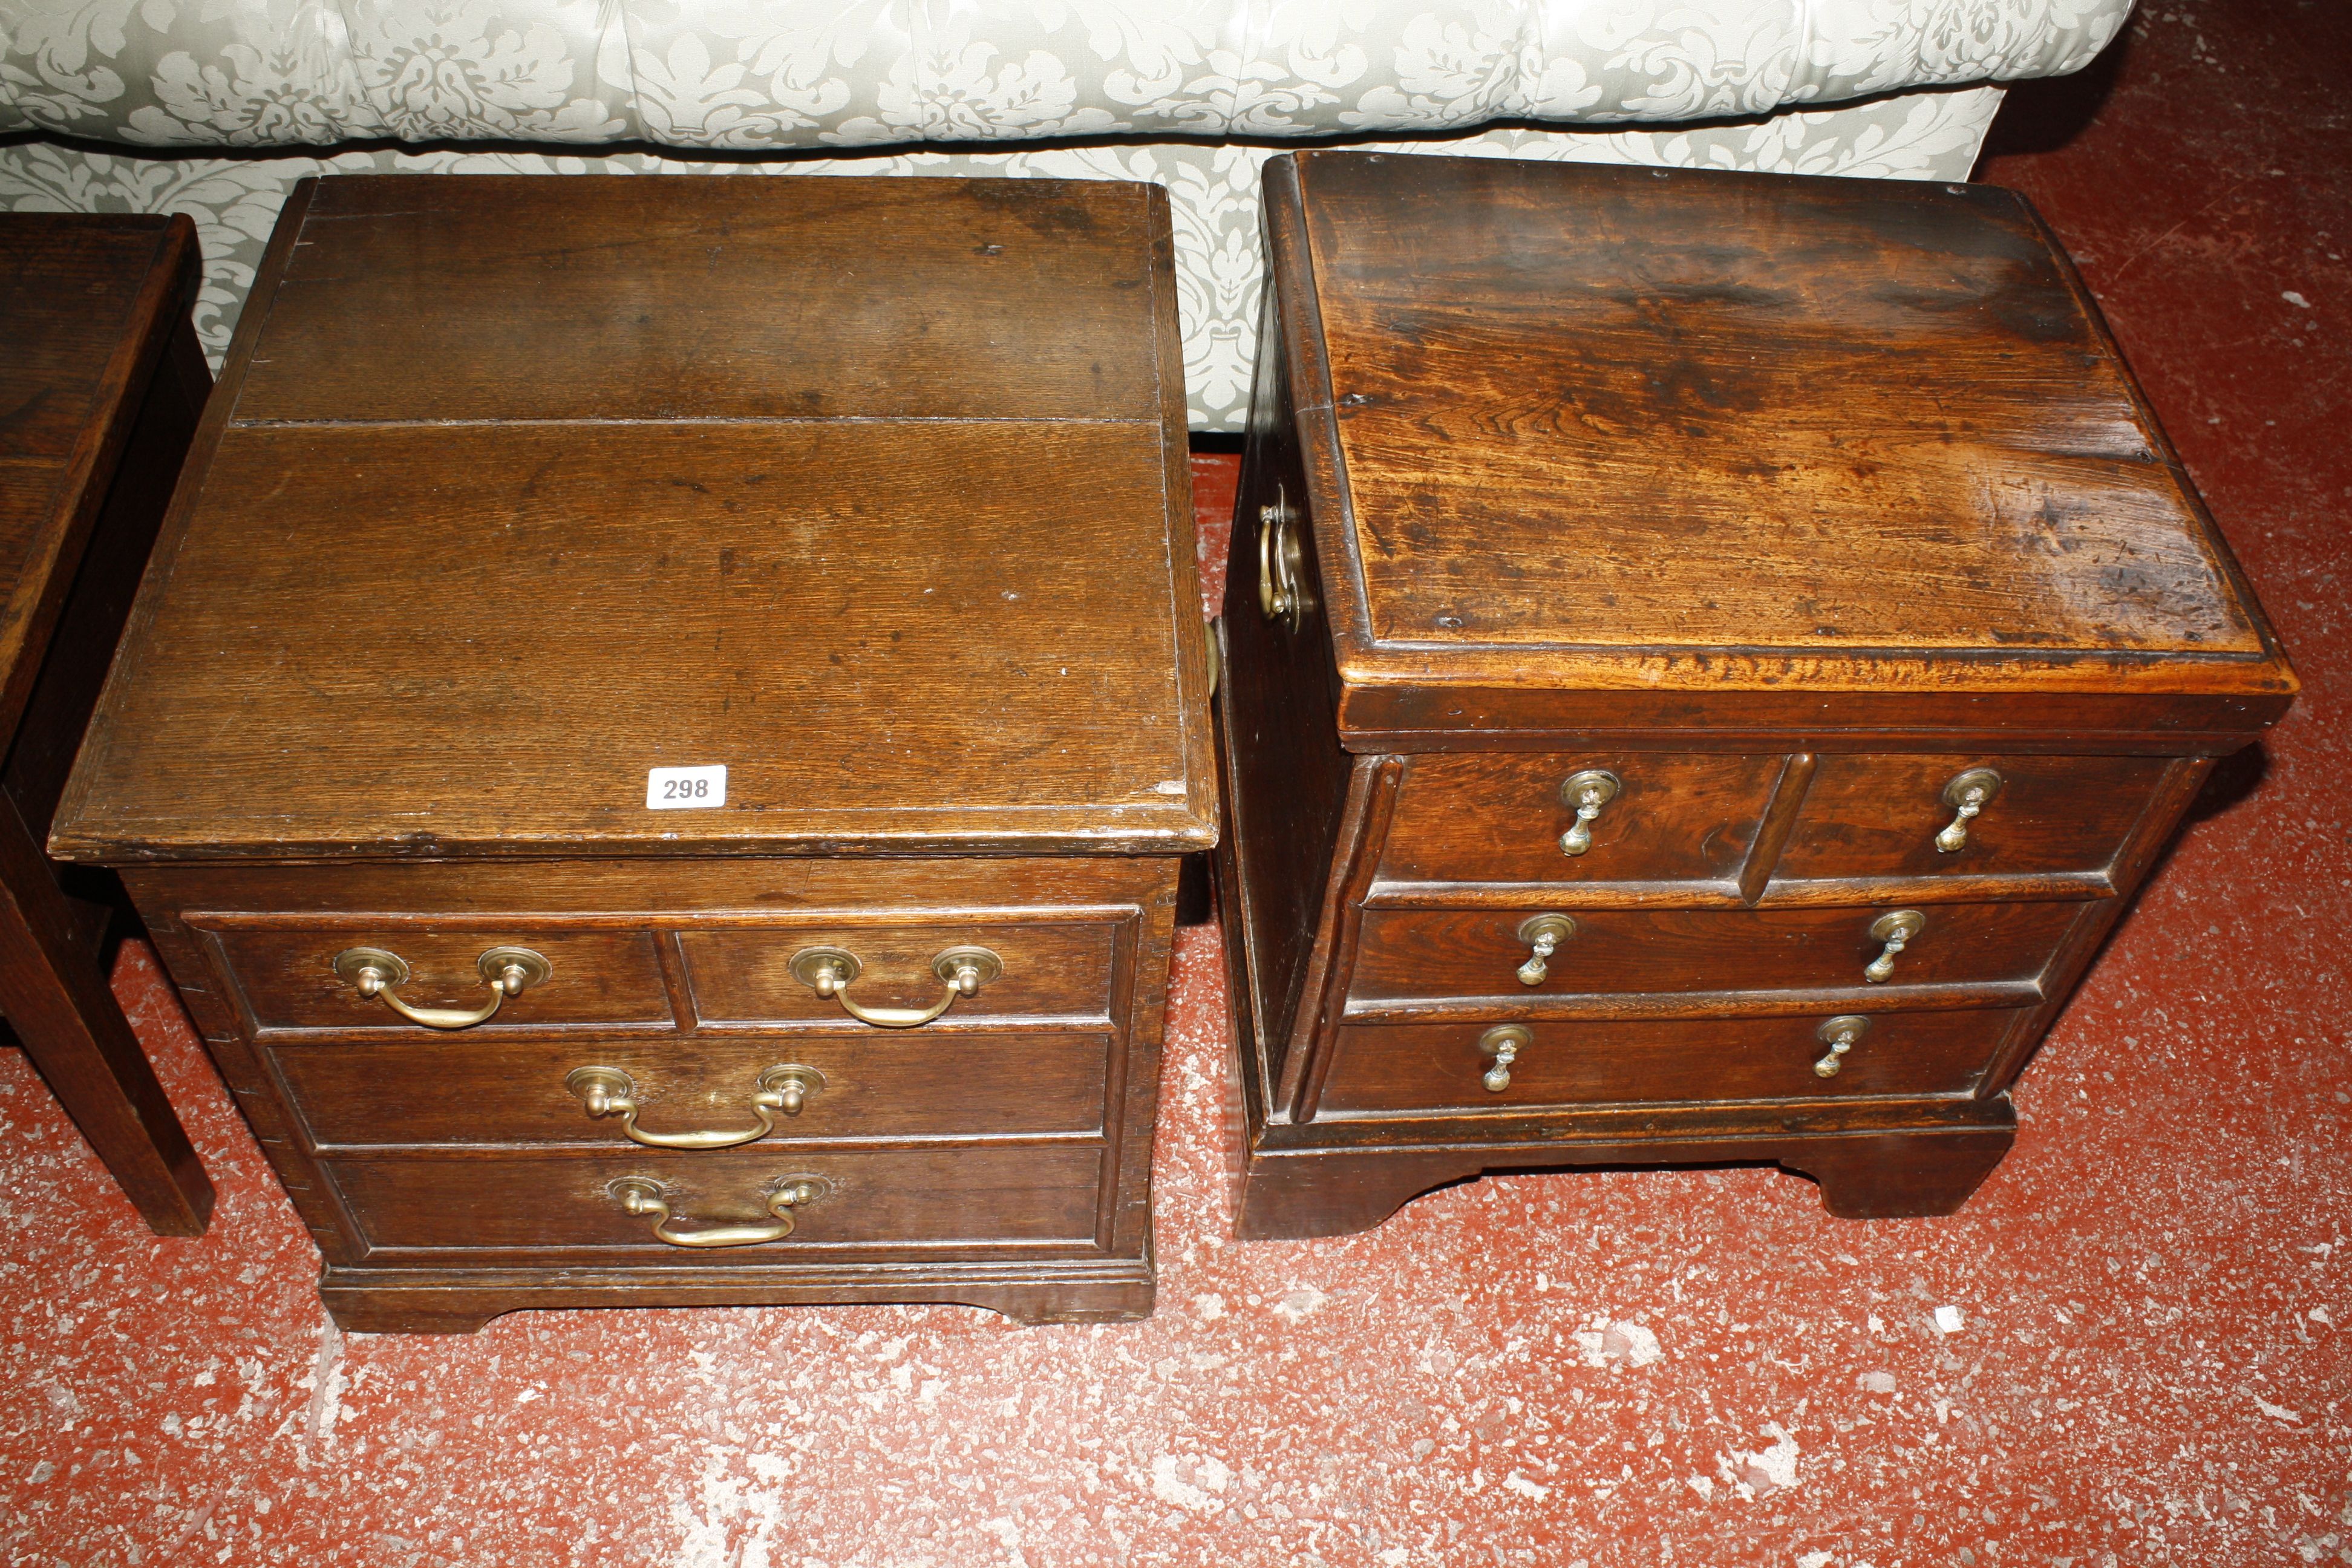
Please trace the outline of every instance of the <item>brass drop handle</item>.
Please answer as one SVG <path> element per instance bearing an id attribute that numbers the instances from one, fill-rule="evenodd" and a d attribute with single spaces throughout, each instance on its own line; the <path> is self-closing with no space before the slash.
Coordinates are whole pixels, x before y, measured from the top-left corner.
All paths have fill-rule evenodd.
<path id="1" fill-rule="evenodd" d="M 790 961 L 789 971 L 795 979 L 809 986 L 821 997 L 834 998 L 852 1016 L 875 1026 L 893 1028 L 917 1027 L 944 1015 L 958 998 L 975 996 L 982 985 L 1003 974 L 1002 962 L 991 950 L 976 947 L 953 947 L 936 955 L 930 968 L 946 986 L 939 1002 L 925 1009 L 866 1007 L 847 997 L 845 987 L 863 971 L 856 956 L 838 947 L 820 946 L 802 950 Z"/>
<path id="2" fill-rule="evenodd" d="M 1883 951 L 1864 970 L 1865 978 L 1872 983 L 1884 983 L 1893 975 L 1896 957 L 1926 927 L 1927 918 L 1918 910 L 1904 910 L 1883 914 L 1869 928 L 1869 937 L 1883 943 Z"/>
<path id="3" fill-rule="evenodd" d="M 1532 1045 L 1531 1031 L 1521 1025 L 1505 1025 L 1487 1029 L 1478 1039 L 1477 1046 L 1481 1055 L 1492 1062 L 1481 1079 L 1483 1087 L 1491 1093 L 1502 1093 L 1511 1083 L 1511 1069 L 1521 1051 Z"/>
<path id="4" fill-rule="evenodd" d="M 1935 847 L 1943 854 L 1958 853 L 1968 842 L 1969 824 L 1999 792 L 2004 781 L 2000 773 L 1990 768 L 1978 767 L 1966 770 L 1948 780 L 1942 792 L 1943 803 L 1954 808 L 1957 814 L 1953 821 L 1935 836 Z"/>
<path id="5" fill-rule="evenodd" d="M 1517 929 L 1518 940 L 1530 945 L 1530 957 L 1516 970 L 1517 978 L 1524 985 L 1531 987 L 1542 984 L 1549 975 L 1549 961 L 1561 943 L 1573 936 L 1577 928 L 1573 920 L 1562 914 L 1542 914 L 1528 918 Z"/>
<path id="6" fill-rule="evenodd" d="M 1822 1079 L 1833 1078 L 1841 1071 L 1843 1057 L 1868 1033 L 1870 1019 L 1857 1016 L 1839 1016 L 1827 1020 L 1817 1029 L 1817 1038 L 1830 1047 L 1829 1052 L 1814 1063 L 1813 1071 Z"/>
<path id="7" fill-rule="evenodd" d="M 566 1076 L 565 1088 L 583 1101 L 589 1118 L 619 1115 L 625 1135 L 643 1146 L 677 1150 L 719 1150 L 756 1142 L 774 1131 L 776 1112 L 797 1117 L 809 1096 L 823 1087 L 825 1080 L 817 1069 L 795 1065 L 772 1067 L 760 1076 L 750 1102 L 758 1125 L 746 1131 L 719 1130 L 663 1133 L 646 1131 L 636 1124 L 640 1110 L 635 1081 L 622 1069 L 598 1066 L 578 1068 Z"/>
<path id="8" fill-rule="evenodd" d="M 616 1179 L 606 1189 L 630 1215 L 653 1217 L 652 1236 L 673 1247 L 710 1248 L 751 1245 L 785 1239 L 795 1230 L 794 1210 L 813 1204 L 831 1190 L 822 1178 L 803 1176 L 784 1178 L 771 1189 L 764 1205 L 774 1224 L 719 1226 L 690 1232 L 676 1229 L 667 1190 L 658 1182 L 640 1175 Z"/>
<path id="9" fill-rule="evenodd" d="M 1571 857 L 1580 857 L 1590 849 L 1591 842 L 1591 826 L 1604 806 L 1622 792 L 1622 781 L 1607 770 L 1589 769 L 1575 773 L 1563 782 L 1559 794 L 1561 803 L 1574 811 L 1576 819 L 1559 840 L 1561 852 Z"/>
<path id="10" fill-rule="evenodd" d="M 1295 629 L 1307 605 L 1303 549 L 1297 533 L 1297 520 L 1280 486 L 1276 487 L 1275 500 L 1259 508 L 1258 563 L 1259 572 L 1258 591 L 1262 615 Z"/>
<path id="11" fill-rule="evenodd" d="M 401 1016 L 422 1026 L 440 1030 L 457 1030 L 479 1025 L 494 1017 L 506 999 L 551 978 L 551 967 L 543 955 L 530 950 L 514 947 L 494 947 L 480 954 L 477 969 L 492 992 L 488 1002 L 477 1009 L 413 1007 L 397 995 L 395 988 L 411 979 L 410 966 L 394 952 L 362 946 L 344 951 L 332 961 L 335 973 L 354 986 L 362 998 L 380 1000 Z"/>

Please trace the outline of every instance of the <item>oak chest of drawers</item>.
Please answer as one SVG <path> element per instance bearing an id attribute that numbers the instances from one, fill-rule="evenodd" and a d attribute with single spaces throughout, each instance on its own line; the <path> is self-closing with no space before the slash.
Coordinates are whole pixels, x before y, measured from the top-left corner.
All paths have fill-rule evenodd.
<path id="1" fill-rule="evenodd" d="M 870 1300 L 972 1302 L 1028 1321 L 1137 1317 L 1151 1306 L 1150 1164 L 1176 880 L 1182 858 L 1214 840 L 1213 784 L 1164 196 L 1142 184 L 924 180 L 390 178 L 305 184 L 279 224 L 56 827 L 58 853 L 118 865 L 228 1080 L 326 1257 L 322 1294 L 354 1330 L 465 1330 L 512 1308 Z"/>
<path id="2" fill-rule="evenodd" d="M 1245 1118 L 1240 1226 L 1244 1237 L 1328 1235 L 1372 1226 L 1421 1190 L 1492 1167 L 1770 1160 L 1816 1177 L 1832 1213 L 1865 1217 L 1951 1212 L 2012 1142 L 2011 1084 L 2213 765 L 2285 710 L 2296 683 L 2255 602 L 2063 255 L 2021 198 L 1980 187 L 1314 153 L 1267 165 L 1270 284 L 1227 605 L 1219 712 L 1227 831 L 1219 854 Z"/>

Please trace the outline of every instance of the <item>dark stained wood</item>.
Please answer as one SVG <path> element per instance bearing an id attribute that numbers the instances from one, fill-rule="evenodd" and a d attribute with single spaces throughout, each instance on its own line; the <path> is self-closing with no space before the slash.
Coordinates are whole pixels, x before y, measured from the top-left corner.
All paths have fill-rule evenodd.
<path id="1" fill-rule="evenodd" d="M 1333 1065 L 1318 1103 L 1318 1120 L 1385 1112 L 1499 1111 L 1534 1106 L 1674 1100 L 1696 1102 L 1969 1093 L 2019 1014 L 2012 1012 L 1929 1012 L 1876 1015 L 1858 997 L 1853 1011 L 1871 1019 L 1871 1029 L 1846 1055 L 1836 1077 L 1822 1078 L 1813 1068 L 1828 1052 L 1816 1032 L 1830 1012 L 1765 1019 L 1689 1019 L 1532 1026 L 1532 1041 L 1518 1052 L 1505 1089 L 1490 1092 L 1481 1080 L 1494 1060 L 1478 1047 L 1486 1025 L 1348 1026 L 1339 1030 Z"/>
<path id="2" fill-rule="evenodd" d="M 474 1009 L 489 995 L 477 960 L 493 946 L 520 946 L 541 953 L 551 965 L 551 978 L 502 1003 L 496 1016 L 475 1031 L 479 1037 L 551 1026 L 667 1026 L 671 1017 L 651 934 L 644 931 L 582 931 L 520 922 L 449 929 L 440 924 L 391 928 L 362 922 L 326 931 L 273 925 L 257 929 L 221 928 L 197 921 L 196 929 L 210 931 L 230 984 L 242 1001 L 257 1037 L 287 1030 L 362 1031 L 430 1037 L 434 1032 L 405 1021 L 379 1000 L 363 997 L 332 968 L 336 955 L 357 946 L 388 950 L 410 964 L 411 977 L 394 994 L 413 1006 Z"/>
<path id="3" fill-rule="evenodd" d="M 1376 154 L 1307 154 L 1271 179 L 1268 201 L 1305 233 L 1347 495 L 1317 498 L 1325 555 L 1347 564 L 1332 580 L 1339 665 L 1353 685 L 1643 688 L 1721 694 L 1760 689 L 2291 694 L 2294 682 L 2185 478 L 2155 437 L 2120 363 L 2023 200 L 1993 188 L 1466 160 L 1420 166 Z"/>
<path id="4" fill-rule="evenodd" d="M 1149 185 L 1111 182 L 849 179 L 782 193 L 751 182 L 475 176 L 420 183 L 404 176 L 330 178 L 317 184 L 295 253 L 268 299 L 257 363 L 236 388 L 236 420 L 375 422 L 941 418 L 1161 423 L 1169 387 L 1160 295 L 1173 308 L 1153 249 L 1168 230 L 1164 200 Z"/>
<path id="5" fill-rule="evenodd" d="M 1998 876 L 2047 872 L 2104 872 L 2145 811 L 2147 799 L 2170 765 L 2167 757 L 2062 758 L 1946 753 L 1921 755 L 1841 755 L 1823 759 L 1799 823 L 1775 872 L 1783 880 L 1895 875 L 1921 878 Z M 1956 818 L 1941 794 L 1948 782 L 1966 769 L 1987 766 L 2001 774 L 2000 789 L 1967 826 L 1967 842 L 1948 855 L 1936 848 L 1935 837 Z"/>
<path id="6" fill-rule="evenodd" d="M 756 1130 L 751 1101 L 762 1073 L 780 1066 L 807 1067 L 822 1077 L 797 1116 L 780 1116 L 767 1143 L 861 1138 L 896 1140 L 1062 1134 L 1097 1137 L 1103 1128 L 1108 1037 L 1099 1034 L 934 1034 L 919 1030 L 894 1038 L 836 1032 L 753 1039 L 554 1041 L 486 1043 L 475 1038 L 425 1038 L 379 1046 L 273 1046 L 268 1056 L 315 1150 L 328 1154 L 383 1146 L 557 1144 L 609 1149 L 630 1145 L 618 1117 L 592 1118 L 564 1081 L 574 1068 L 599 1065 L 626 1072 L 636 1086 L 640 1127 L 649 1134 Z"/>
<path id="7" fill-rule="evenodd" d="M 1157 425 L 817 423 L 231 430 L 208 470 L 194 520 L 91 744 L 55 841 L 63 855 L 334 855 L 396 823 L 408 853 L 542 854 L 551 846 L 739 851 L 751 843 L 910 852 L 973 844 L 1097 852 L 1205 847 L 1208 783 L 1182 702 Z M 726 764 L 727 805 L 718 811 L 647 811 L 648 768 Z M 1088 504 L 1074 513 L 1039 470 L 1087 475 Z M 211 714 L 267 710 L 270 725 L 221 727 Z M 996 781 L 984 797 L 966 788 L 966 767 Z M 952 529 L 935 530 L 945 493 L 957 494 Z"/>
<path id="8" fill-rule="evenodd" d="M 1720 881 L 1737 875 L 1746 859 L 1784 760 L 1779 756 L 1586 752 L 1563 753 L 1465 752 L 1414 756 L 1407 765 L 1394 826 L 1379 873 L 1384 881 L 1518 881 L 1572 885 L 1632 881 Z M 1590 847 L 1581 857 L 1564 854 L 1559 841 L 1577 818 L 1559 795 L 1564 780 L 1586 769 L 1606 770 L 1621 780 L 1620 792 L 1589 824 Z"/>
<path id="9" fill-rule="evenodd" d="M 201 1235 L 212 1210 L 213 1189 L 109 989 L 104 974 L 105 939 L 120 897 L 108 879 L 68 872 L 48 861 L 43 845 L 211 384 L 188 318 L 199 276 L 195 233 L 186 218 L 0 215 L 0 1004 L 22 1045 L 132 1204 L 158 1235 Z"/>
<path id="10" fill-rule="evenodd" d="M 866 1006 L 927 1007 L 941 996 L 942 984 L 931 967 L 934 956 L 956 946 L 975 945 L 998 954 L 1005 969 L 971 997 L 959 999 L 939 1023 L 960 1023 L 977 1018 L 1108 1019 L 1111 1015 L 1111 964 L 1115 931 L 1109 926 L 990 921 L 941 925 L 803 925 L 680 931 L 698 1016 L 706 1028 L 732 1025 L 839 1024 L 845 1015 L 839 1002 L 820 996 L 788 971 L 793 957 L 810 946 L 833 946 L 853 953 L 864 966 L 845 994 Z"/>
<path id="11" fill-rule="evenodd" d="M 941 1247 L 970 1257 L 1028 1244 L 1057 1244 L 1066 1252 L 1094 1251 L 1098 1147 L 968 1146 L 886 1151 L 763 1147 L 684 1152 L 635 1148 L 591 1153 L 334 1160 L 324 1168 L 360 1216 L 364 1237 L 373 1254 L 457 1253 L 459 1261 L 485 1268 L 524 1259 L 544 1268 L 625 1250 L 635 1268 L 655 1270 L 705 1262 L 709 1250 L 675 1247 L 650 1237 L 651 1220 L 627 1214 L 607 1190 L 614 1180 L 640 1174 L 670 1188 L 674 1229 L 688 1234 L 713 1226 L 764 1224 L 766 1192 L 778 1180 L 804 1175 L 823 1178 L 833 1189 L 799 1213 L 791 1237 L 726 1251 L 778 1263 L 807 1252 L 859 1250 L 877 1262 L 897 1261 L 887 1247 Z"/>
<path id="12" fill-rule="evenodd" d="M 1740 900 L 1752 905 L 1759 900 L 1773 875 L 1819 770 L 1819 759 L 1811 752 L 1799 752 L 1787 758 L 1774 786 L 1772 796 L 1737 880 Z"/>
<path id="13" fill-rule="evenodd" d="M 2285 712 L 2297 683 L 2244 582 L 2063 254 L 2021 199 L 1985 188 L 1314 153 L 1270 160 L 1265 174 L 1273 308 L 1238 510 L 1224 705 L 1296 722 L 1223 726 L 1229 959 L 1242 1032 L 1238 1233 L 1246 1237 L 1332 1236 L 1374 1224 L 1420 1190 L 1490 1169 L 1765 1159 L 1815 1176 L 1831 1213 L 1858 1217 L 1950 1213 L 2011 1144 L 2011 1087 L 2212 765 Z M 1309 613 L 1270 622 L 1253 602 L 1261 513 L 1275 488 L 1308 528 Z M 1599 765 L 1625 781 L 1580 858 L 1559 853 L 1560 778 Z M 1286 909 L 1279 962 L 1318 977 L 1276 1032 L 1264 1018 L 1267 931 L 1249 912 Z M 1956 853 L 1936 850 L 1948 779 L 1976 764 L 2004 778 Z M 1547 911 L 1578 922 L 1538 985 L 1520 984 L 1521 921 Z M 1898 908 L 1926 915 L 1885 984 L 1867 982 L 1875 918 Z M 1503 1092 L 1486 1090 L 1478 1037 L 1502 1022 L 1533 1031 Z M 1815 1075 L 1822 1020 L 1847 1012 L 1873 1020 L 1834 1079 Z M 1345 800 L 1327 805 L 1318 758 L 1334 743 L 1353 757 Z"/>
<path id="14" fill-rule="evenodd" d="M 974 1301 L 1029 1321 L 1131 1319 L 1152 1304 L 1150 1173 L 1177 875 L 1216 834 L 1166 196 L 1150 186 L 1013 182 L 440 179 L 305 182 L 281 217 L 51 840 L 59 852 L 120 866 L 215 1058 L 329 1266 L 321 1294 L 346 1327 L 457 1332 L 518 1307 L 825 1300 Z M 618 1066 L 639 1082 L 646 1131 L 741 1121 L 759 1069 L 798 1060 L 826 1081 L 773 1135 L 730 1151 L 640 1148 L 562 1087 L 572 1066 Z M 657 1242 L 604 1189 L 635 1171 L 677 1184 L 681 1226 L 756 1218 L 771 1178 L 814 1170 L 839 1184 L 791 1241 L 691 1252 Z M 532 947 L 553 973 L 466 1031 L 415 1027 L 342 984 L 331 961 L 354 944 L 405 957 L 414 1005 L 478 1005 L 486 946 Z M 848 994 L 868 1006 L 929 1005 L 938 950 L 971 942 L 1000 952 L 1006 973 L 918 1028 L 869 1026 L 787 975 L 801 946 L 841 945 L 866 963 Z M 648 768 L 727 765 L 723 806 L 647 810 Z"/>
<path id="15" fill-rule="evenodd" d="M 1873 907 L 1760 910 L 1589 910 L 1576 916 L 1577 931 L 1552 954 L 1541 984 L 1524 987 L 1514 973 L 1530 955 L 1517 929 L 1534 910 L 1455 912 L 1375 910 L 1365 914 L 1348 995 L 1354 1000 L 1463 996 L 1502 998 L 1561 994 L 1660 994 L 1691 990 L 1817 989 L 1850 985 L 1860 997 L 1878 989 L 1863 972 L 1884 950 L 1868 928 L 1897 902 Z M 2008 903 L 1925 908 L 1926 926 L 1896 957 L 1891 984 L 1927 984 L 2037 979 L 2074 919 L 2075 907 L 2066 903 Z"/>
<path id="16" fill-rule="evenodd" d="M 1217 853 L 1224 928 L 1244 937 L 1227 952 L 1235 958 L 1228 994 L 1248 1050 L 1265 1052 L 1260 1067 L 1270 1077 L 1285 1072 L 1286 1047 L 1302 997 L 1315 980 L 1311 961 L 1330 945 L 1318 930 L 1336 911 L 1325 893 L 1341 843 L 1360 837 L 1360 823 L 1349 816 L 1350 760 L 1336 737 L 1335 686 L 1318 600 L 1305 606 L 1297 632 L 1265 619 L 1260 610 L 1260 563 L 1255 550 L 1235 550 L 1228 564 L 1224 614 L 1217 623 L 1222 670 L 1217 712 L 1221 796 L 1237 828 L 1222 835 Z M 1279 279 L 1269 280 L 1264 307 L 1244 480 L 1257 505 L 1308 506 L 1276 308 Z M 1301 547 L 1312 555 L 1313 533 L 1301 531 Z"/>

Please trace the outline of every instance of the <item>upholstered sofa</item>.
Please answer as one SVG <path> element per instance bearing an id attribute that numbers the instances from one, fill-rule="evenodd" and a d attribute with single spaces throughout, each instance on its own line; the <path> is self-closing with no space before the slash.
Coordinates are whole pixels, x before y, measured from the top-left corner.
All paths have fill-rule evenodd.
<path id="1" fill-rule="evenodd" d="M 198 224 L 207 264 L 198 325 L 210 353 L 222 353 L 276 212 L 295 180 L 325 170 L 988 174 L 1158 180 L 1171 188 L 1178 225 L 1181 300 L 1195 427 L 1234 428 L 1247 389 L 1258 273 L 1256 168 L 1270 151 L 1307 137 L 1431 152 L 1957 180 L 1967 178 L 2006 81 L 2077 70 L 2114 37 L 2131 0 L 0 0 L 0 208 L 188 212 Z"/>

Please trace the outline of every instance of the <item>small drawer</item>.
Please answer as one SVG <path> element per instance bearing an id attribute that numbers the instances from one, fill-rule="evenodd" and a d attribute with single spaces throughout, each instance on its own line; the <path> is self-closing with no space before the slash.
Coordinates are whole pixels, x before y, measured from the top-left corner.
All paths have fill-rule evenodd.
<path id="1" fill-rule="evenodd" d="M 2036 980 L 2084 905 L 2054 901 L 2035 903 L 1780 910 L 1606 910 L 1550 916 L 1573 927 L 1538 959 L 1529 932 L 1544 916 L 1536 911 L 1435 911 L 1376 910 L 1365 911 L 1349 996 L 1354 1001 L 1819 989 Z M 1890 936 L 1872 933 L 1881 921 L 1906 913 L 1918 923 L 1874 979 L 1870 966 L 1889 959 Z"/>
<path id="2" fill-rule="evenodd" d="M 1544 883 L 1675 881 L 1724 882 L 1737 877 L 1757 833 L 1784 761 L 1780 756 L 1621 752 L 1580 754 L 1455 753 L 1412 756 L 1402 781 L 1379 871 L 1381 881 Z"/>
<path id="3" fill-rule="evenodd" d="M 769 1149 L 757 1147 L 681 1154 L 640 1149 L 597 1154 L 341 1159 L 324 1164 L 371 1248 L 424 1251 L 611 1254 L 628 1264 L 789 1263 L 814 1250 L 876 1246 L 988 1247 L 1010 1244 L 1089 1244 L 1095 1237 L 1101 1152 L 1096 1146 L 954 1147 L 933 1150 L 848 1151 Z M 669 1215 L 629 1211 L 623 1201 L 633 1181 L 658 1194 Z M 812 1181 L 815 1194 L 776 1213 L 770 1204 L 781 1184 Z M 724 1230 L 769 1237 L 724 1246 L 693 1245 Z"/>
<path id="4" fill-rule="evenodd" d="M 530 1144 L 674 1147 L 689 1139 L 705 1153 L 727 1142 L 1100 1133 L 1109 1041 L 1108 1034 L 797 1034 L 786 1040 L 715 1037 L 477 1043 L 461 1038 L 405 1040 L 377 1045 L 302 1045 L 274 1047 L 271 1055 L 313 1142 L 326 1152 L 379 1146 Z"/>
<path id="5" fill-rule="evenodd" d="M 948 1026 L 992 1018 L 1108 1019 L 1115 926 L 1099 923 L 1031 921 L 994 922 L 770 925 L 680 931 L 694 1005 L 704 1025 L 860 1026 L 859 1013 L 887 1017 L 887 1028 L 908 1027 L 907 1017 L 940 1006 L 936 1021 Z M 987 953 L 996 972 L 977 975 L 973 990 L 949 999 L 946 978 L 954 963 L 942 957 L 972 951 Z M 826 954 L 848 955 L 829 994 L 812 983 Z"/>
<path id="6" fill-rule="evenodd" d="M 1824 754 L 1775 871 L 1774 880 L 2104 872 L 2144 812 L 2170 764 L 2167 758 Z M 1963 816 L 1972 788 L 1979 793 L 1974 812 Z"/>
<path id="7" fill-rule="evenodd" d="M 1870 1014 L 1859 1010 L 1849 1016 L 1465 1025 L 1349 1026 L 1339 1030 L 1318 1117 L 1507 1110 L 1627 1103 L 1694 1103 L 1880 1096 L 1957 1095 L 1969 1091 L 2021 1013 L 2014 1010 Z"/>
<path id="8" fill-rule="evenodd" d="M 260 1029 L 385 1030 L 425 1037 L 436 1032 L 400 1016 L 386 999 L 394 996 L 411 1007 L 472 1014 L 481 1011 L 494 994 L 481 966 L 484 955 L 503 949 L 521 949 L 545 961 L 545 973 L 499 1003 L 495 1014 L 464 1031 L 470 1034 L 533 1026 L 667 1025 L 672 1017 L 652 934 L 646 931 L 554 929 L 542 926 L 387 924 L 329 929 L 234 926 L 211 931 L 219 955 Z M 366 949 L 394 956 L 404 977 L 373 999 L 336 967 L 340 956 Z"/>

